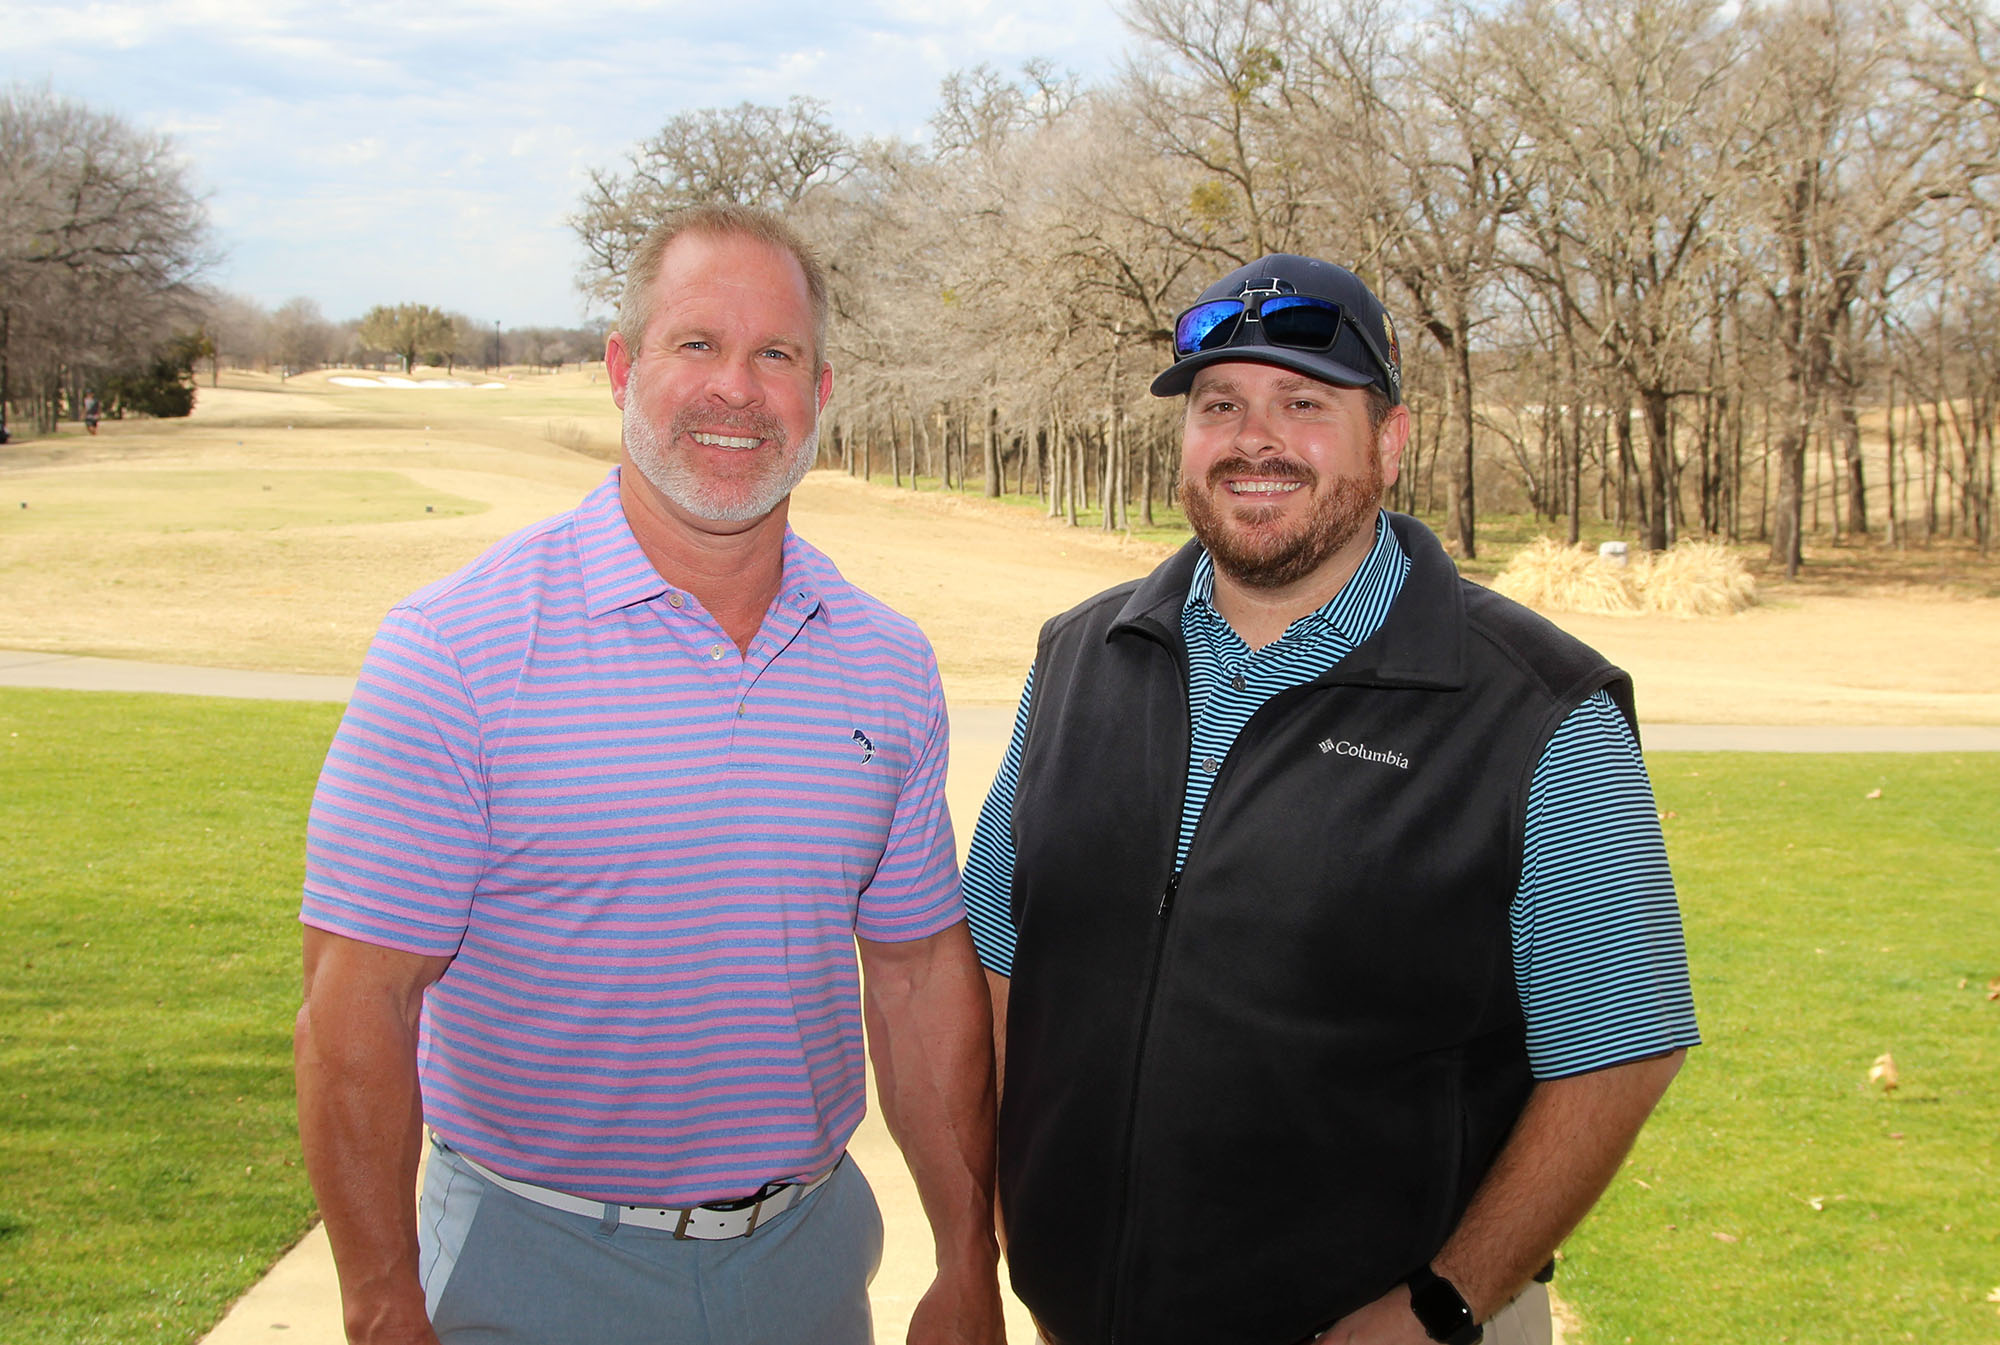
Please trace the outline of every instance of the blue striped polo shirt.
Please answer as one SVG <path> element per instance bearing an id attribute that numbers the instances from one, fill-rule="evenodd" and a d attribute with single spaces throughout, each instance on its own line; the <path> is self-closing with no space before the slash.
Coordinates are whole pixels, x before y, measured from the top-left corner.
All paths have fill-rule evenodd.
<path id="1" fill-rule="evenodd" d="M 683 1207 L 822 1171 L 840 1155 L 866 1106 L 855 937 L 898 942 L 937 933 L 962 917 L 945 792 L 947 728 L 936 663 L 916 626 L 845 582 L 824 555 L 786 531 L 782 587 L 744 653 L 694 597 L 663 579 L 640 549 L 622 513 L 616 470 L 573 511 L 518 533 L 463 570 L 399 603 L 383 621 L 326 762 L 311 810 L 302 920 L 353 939 L 454 961 L 426 996 L 421 1064 L 425 1118 L 446 1142 L 506 1176 L 608 1202 Z"/>
<path id="2" fill-rule="evenodd" d="M 1650 784 L 1636 741 L 1607 692 L 1598 692 L 1571 713 L 1552 736 L 1530 780 L 1521 880 L 1510 910 L 1514 958 L 1531 1068 L 1542 1079 L 1576 1074 L 1698 1043 L 1681 923 Z M 1295 621 L 1279 639 L 1253 652 L 1213 607 L 1214 564 L 1202 554 L 1181 617 L 1189 661 L 1190 750 L 1176 864 L 1182 864 L 1220 766 L 1249 719 L 1270 697 L 1324 674 L 1382 625 L 1410 569 L 1411 562 L 1378 514 L 1375 544 L 1355 575 L 1327 605 Z M 1031 666 L 1007 753 L 975 827 L 963 876 L 966 911 L 983 964 L 998 975 L 1010 975 L 1016 937 L 1010 912 L 1015 860 L 1011 820 L 1034 681 Z"/>

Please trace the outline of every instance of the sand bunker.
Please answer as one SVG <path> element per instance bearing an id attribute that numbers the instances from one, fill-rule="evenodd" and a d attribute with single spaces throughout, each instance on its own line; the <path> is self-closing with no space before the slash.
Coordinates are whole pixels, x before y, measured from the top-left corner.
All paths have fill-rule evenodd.
<path id="1" fill-rule="evenodd" d="M 476 384 L 452 378 L 414 379 L 403 376 L 386 374 L 378 376 L 335 375 L 326 380 L 332 384 L 347 387 L 411 389 L 432 389 L 439 388 L 483 390 L 504 389 L 508 386 L 502 382 L 492 381 Z"/>

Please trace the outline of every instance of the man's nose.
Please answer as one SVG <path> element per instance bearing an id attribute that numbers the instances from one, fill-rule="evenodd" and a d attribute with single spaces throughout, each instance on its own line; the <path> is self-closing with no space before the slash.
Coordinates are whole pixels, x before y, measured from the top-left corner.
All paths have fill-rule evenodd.
<path id="1" fill-rule="evenodd" d="M 1269 418 L 1260 410 L 1246 407 L 1236 427 L 1234 446 L 1242 453 L 1248 456 L 1278 452 L 1281 447 L 1274 432 Z"/>
<path id="2" fill-rule="evenodd" d="M 712 369 L 708 390 L 711 395 L 730 407 L 746 407 L 762 400 L 762 387 L 752 357 L 732 358 L 720 362 Z"/>

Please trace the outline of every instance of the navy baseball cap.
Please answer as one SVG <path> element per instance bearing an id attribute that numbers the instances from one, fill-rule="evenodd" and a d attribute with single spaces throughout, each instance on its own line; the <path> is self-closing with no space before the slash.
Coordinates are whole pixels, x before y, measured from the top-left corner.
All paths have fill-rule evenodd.
<path id="1" fill-rule="evenodd" d="M 1199 300 L 1177 318 L 1173 332 L 1175 363 L 1152 381 L 1151 393 L 1163 397 L 1187 393 L 1196 371 L 1217 362 L 1246 360 L 1282 366 L 1338 387 L 1377 387 L 1392 405 L 1401 403 L 1400 351 L 1395 329 L 1383 305 L 1358 277 L 1346 269 L 1321 260 L 1290 254 L 1273 254 L 1234 271 L 1204 291 Z"/>

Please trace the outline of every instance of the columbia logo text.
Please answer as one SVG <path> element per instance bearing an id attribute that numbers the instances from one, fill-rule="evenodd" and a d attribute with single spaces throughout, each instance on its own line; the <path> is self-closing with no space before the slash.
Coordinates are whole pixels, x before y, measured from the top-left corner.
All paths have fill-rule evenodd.
<path id="1" fill-rule="evenodd" d="M 1318 743 L 1320 753 L 1352 757 L 1393 766 L 1406 772 L 1410 767 L 1409 759 L 1397 751 L 1368 748 L 1365 744 L 1329 738 Z"/>

